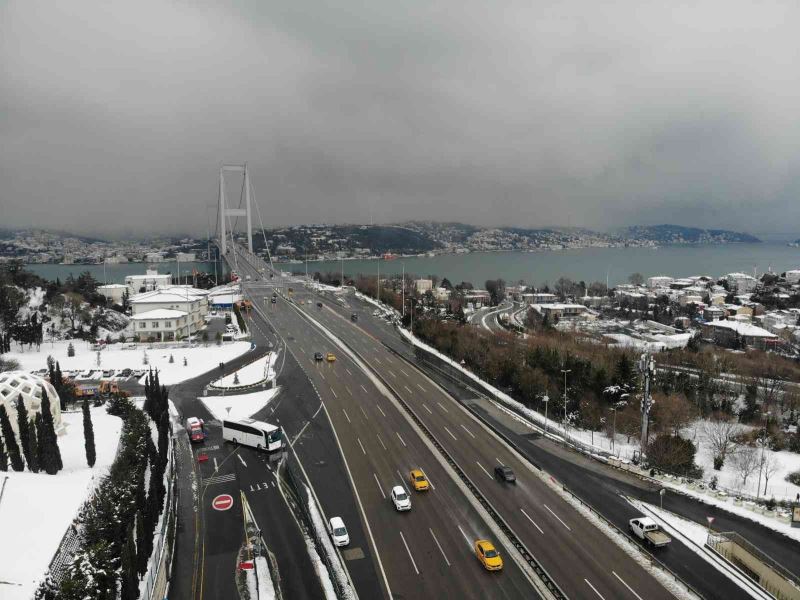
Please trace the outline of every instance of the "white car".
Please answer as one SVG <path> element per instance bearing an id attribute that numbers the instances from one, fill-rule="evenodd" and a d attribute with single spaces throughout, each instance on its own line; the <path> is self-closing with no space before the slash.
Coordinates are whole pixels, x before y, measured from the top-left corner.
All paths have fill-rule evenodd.
<path id="1" fill-rule="evenodd" d="M 411 509 L 411 501 L 409 495 L 403 487 L 398 485 L 393 487 L 391 491 L 391 498 L 397 511 L 407 511 Z"/>
<path id="2" fill-rule="evenodd" d="M 348 533 L 341 517 L 336 516 L 329 519 L 329 531 L 334 545 L 338 547 L 347 546 L 350 542 Z"/>

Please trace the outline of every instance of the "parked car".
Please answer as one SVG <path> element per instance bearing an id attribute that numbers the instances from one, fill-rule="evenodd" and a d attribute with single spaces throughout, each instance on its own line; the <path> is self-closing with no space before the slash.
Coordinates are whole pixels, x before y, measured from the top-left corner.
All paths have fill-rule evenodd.
<path id="1" fill-rule="evenodd" d="M 411 510 L 411 501 L 409 496 L 403 487 L 398 485 L 393 487 L 391 491 L 391 498 L 396 510 L 400 512 Z"/>
<path id="2" fill-rule="evenodd" d="M 500 571 L 503 567 L 503 560 L 499 553 L 491 542 L 487 540 L 476 540 L 474 544 L 476 555 L 479 560 L 486 570 L 491 571 Z"/>
<path id="3" fill-rule="evenodd" d="M 189 417 L 186 421 L 186 427 L 187 433 L 192 443 L 199 443 L 204 442 L 206 435 L 204 426 L 204 422 L 202 419 L 195 417 Z"/>
<path id="4" fill-rule="evenodd" d="M 410 471 L 410 478 L 411 484 L 416 491 L 424 491 L 429 489 L 429 483 L 425 475 L 422 470 L 418 469 L 414 469 Z"/>
<path id="5" fill-rule="evenodd" d="M 121 371 L 120 376 L 123 377 L 127 378 L 131 376 L 133 372 L 131 369 L 126 368 Z"/>
<path id="6" fill-rule="evenodd" d="M 656 548 L 664 547 L 671 542 L 671 538 L 666 534 L 652 518 L 642 516 L 629 520 L 629 528 L 633 534 L 640 538 L 644 543 Z"/>
<path id="7" fill-rule="evenodd" d="M 315 352 L 314 357 L 315 361 L 322 361 L 324 358 L 323 353 L 321 352 Z"/>
<path id="8" fill-rule="evenodd" d="M 507 466 L 503 465 L 497 465 L 494 470 L 495 476 L 501 481 L 508 483 L 516 483 L 516 478 L 515 474 L 511 468 Z"/>
<path id="9" fill-rule="evenodd" d="M 358 321 L 358 314 L 356 313 L 352 313 L 350 319 L 351 317 L 351 321 L 355 322 Z"/>
<path id="10" fill-rule="evenodd" d="M 325 357 L 328 362 L 334 362 L 336 361 L 336 357 L 334 353 L 330 352 L 327 352 Z"/>
<path id="11" fill-rule="evenodd" d="M 338 547 L 347 546 L 350 542 L 347 530 L 341 517 L 335 516 L 329 520 L 328 528 L 334 545 Z"/>
<path id="12" fill-rule="evenodd" d="M 278 303 L 277 302 L 277 297 L 273 295 L 271 299 L 271 303 L 274 304 Z"/>
<path id="13" fill-rule="evenodd" d="M 323 308 L 323 303 L 321 302 L 317 302 L 317 307 L 319 308 Z"/>

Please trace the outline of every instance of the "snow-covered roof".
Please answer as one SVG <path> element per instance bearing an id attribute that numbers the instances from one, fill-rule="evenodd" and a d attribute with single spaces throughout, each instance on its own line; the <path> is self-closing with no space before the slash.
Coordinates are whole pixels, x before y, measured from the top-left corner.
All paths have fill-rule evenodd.
<path id="1" fill-rule="evenodd" d="M 195 301 L 199 298 L 190 294 L 187 296 L 186 292 L 182 290 L 173 292 L 161 290 L 153 290 L 153 291 L 141 293 L 134 296 L 129 300 L 131 304 L 161 303 L 170 302 L 180 302 Z"/>
<path id="2" fill-rule="evenodd" d="M 219 294 L 212 297 L 211 301 L 212 305 L 228 305 L 237 302 L 242 299 L 241 295 L 237 294 L 231 294 L 223 295 Z"/>
<path id="3" fill-rule="evenodd" d="M 714 322 L 707 323 L 706 326 L 733 330 L 740 335 L 751 337 L 766 337 L 773 338 L 777 336 L 764 329 L 751 324 L 733 321 L 712 321 Z"/>
<path id="4" fill-rule="evenodd" d="M 127 285 L 121 284 L 106 284 L 104 285 L 98 285 L 97 288 L 98 290 L 103 289 L 107 290 L 116 289 L 127 289 L 128 287 Z"/>
<path id="5" fill-rule="evenodd" d="M 137 321 L 149 320 L 176 319 L 187 315 L 188 314 L 184 311 L 169 309 L 157 309 L 131 316 L 130 319 Z"/>

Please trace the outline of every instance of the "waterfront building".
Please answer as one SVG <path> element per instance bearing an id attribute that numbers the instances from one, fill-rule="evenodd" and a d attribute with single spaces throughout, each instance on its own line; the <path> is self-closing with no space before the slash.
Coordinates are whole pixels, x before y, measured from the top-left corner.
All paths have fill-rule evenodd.
<path id="1" fill-rule="evenodd" d="M 747 293 L 753 291 L 758 284 L 758 280 L 751 276 L 744 273 L 728 273 L 725 278 L 730 291 L 735 294 Z"/>
<path id="2" fill-rule="evenodd" d="M 122 305 L 124 293 L 127 289 L 130 293 L 128 286 L 123 284 L 107 284 L 97 286 L 97 292 L 106 298 L 110 302 L 118 305 Z"/>
<path id="3" fill-rule="evenodd" d="M 171 341 L 187 337 L 192 331 L 187 312 L 180 310 L 160 308 L 133 315 L 131 319 L 133 334 L 138 336 L 143 341 Z"/>
<path id="4" fill-rule="evenodd" d="M 172 281 L 172 276 L 169 274 L 159 274 L 157 270 L 153 269 L 148 269 L 145 275 L 130 275 L 125 277 L 125 284 L 129 289 L 129 293 L 133 295 L 171 286 Z"/>

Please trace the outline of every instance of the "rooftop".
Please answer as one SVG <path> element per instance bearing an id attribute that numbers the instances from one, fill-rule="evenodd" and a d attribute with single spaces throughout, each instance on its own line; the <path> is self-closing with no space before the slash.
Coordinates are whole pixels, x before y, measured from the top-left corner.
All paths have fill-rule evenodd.
<path id="1" fill-rule="evenodd" d="M 130 319 L 136 321 L 170 319 L 175 319 L 184 317 L 188 314 L 184 311 L 169 309 L 156 309 L 151 311 L 131 316 Z"/>

